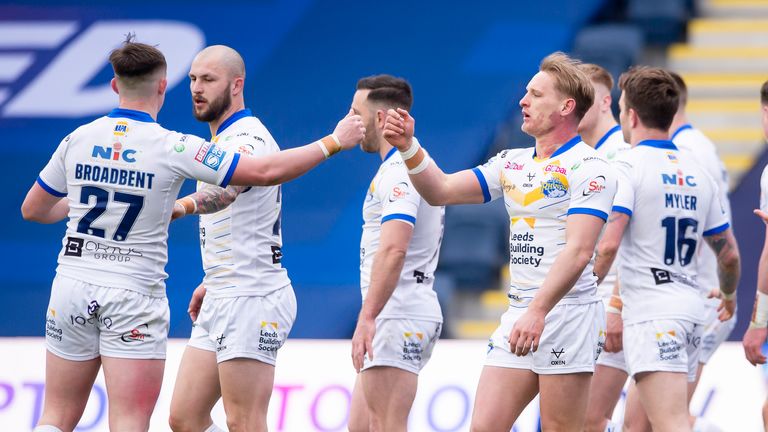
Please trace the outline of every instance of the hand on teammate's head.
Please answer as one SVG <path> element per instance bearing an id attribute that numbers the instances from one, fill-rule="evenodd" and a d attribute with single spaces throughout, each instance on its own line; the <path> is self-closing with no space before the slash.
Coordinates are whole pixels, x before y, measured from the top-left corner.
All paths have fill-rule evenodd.
<path id="1" fill-rule="evenodd" d="M 338 139 L 342 149 L 348 149 L 357 145 L 364 137 L 366 130 L 360 115 L 354 113 L 354 112 L 351 108 L 346 116 L 341 120 L 338 123 L 333 133 Z"/>

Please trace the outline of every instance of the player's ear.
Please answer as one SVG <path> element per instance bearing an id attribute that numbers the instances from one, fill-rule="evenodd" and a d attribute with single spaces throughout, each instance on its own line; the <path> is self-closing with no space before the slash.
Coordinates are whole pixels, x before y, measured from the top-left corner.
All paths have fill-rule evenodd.
<path id="1" fill-rule="evenodd" d="M 386 123 L 387 114 L 387 110 L 377 110 L 376 113 L 377 122 L 376 123 L 377 127 L 383 129 Z"/>
<path id="2" fill-rule="evenodd" d="M 119 95 L 119 90 L 118 90 L 116 78 L 112 78 L 110 85 L 112 89 L 115 93 Z"/>
<path id="3" fill-rule="evenodd" d="M 576 106 L 576 102 L 574 99 L 568 98 L 570 99 L 566 99 L 564 103 L 561 107 L 561 116 L 565 117 L 566 116 L 570 115 L 574 110 Z"/>
<path id="4" fill-rule="evenodd" d="M 232 96 L 236 96 L 240 94 L 242 94 L 244 87 L 244 77 L 236 77 L 233 81 L 231 90 Z"/>
<path id="5" fill-rule="evenodd" d="M 628 111 L 628 116 L 631 129 L 632 128 L 636 128 L 640 122 L 640 121 L 639 117 L 637 113 L 633 108 L 629 108 Z"/>
<path id="6" fill-rule="evenodd" d="M 158 88 L 158 94 L 163 94 L 166 92 L 167 86 L 167 80 L 166 78 L 162 78 L 159 83 Z"/>
<path id="7" fill-rule="evenodd" d="M 604 110 L 603 108 L 604 113 L 605 111 L 609 111 L 611 109 L 612 101 L 612 97 L 609 93 L 603 97 L 602 103 Z"/>

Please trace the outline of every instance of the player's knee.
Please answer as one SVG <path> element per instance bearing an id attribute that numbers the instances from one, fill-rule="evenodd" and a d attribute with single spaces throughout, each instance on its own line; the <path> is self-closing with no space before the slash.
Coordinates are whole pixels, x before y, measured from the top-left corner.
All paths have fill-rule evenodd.
<path id="1" fill-rule="evenodd" d="M 267 431 L 266 418 L 251 418 L 247 415 L 227 415 L 227 427 L 230 432 L 241 432 L 250 431 L 258 432 Z"/>
<path id="2" fill-rule="evenodd" d="M 206 419 L 200 419 L 196 418 L 190 413 L 184 413 L 171 411 L 168 422 L 170 427 L 173 432 L 198 432 L 206 429 L 210 423 L 210 418 Z"/>

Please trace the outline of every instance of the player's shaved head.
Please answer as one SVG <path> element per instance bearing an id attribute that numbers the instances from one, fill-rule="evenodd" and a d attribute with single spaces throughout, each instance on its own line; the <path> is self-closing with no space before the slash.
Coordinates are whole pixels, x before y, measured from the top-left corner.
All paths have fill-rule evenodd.
<path id="1" fill-rule="evenodd" d="M 213 45 L 205 48 L 197 54 L 193 62 L 202 61 L 211 62 L 216 64 L 225 70 L 230 79 L 236 77 L 245 77 L 245 64 L 240 54 L 235 50 L 230 47 L 223 45 Z"/>

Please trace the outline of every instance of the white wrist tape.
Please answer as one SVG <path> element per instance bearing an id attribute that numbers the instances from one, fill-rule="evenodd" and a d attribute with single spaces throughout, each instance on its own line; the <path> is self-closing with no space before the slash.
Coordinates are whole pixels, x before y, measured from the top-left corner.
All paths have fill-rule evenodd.
<path id="1" fill-rule="evenodd" d="M 606 313 L 609 313 L 621 315 L 622 311 L 618 308 L 610 305 L 605 308 Z"/>
<path id="2" fill-rule="evenodd" d="M 419 174 L 427 168 L 431 162 L 432 161 L 430 157 L 426 154 L 425 154 L 423 159 L 421 163 L 412 169 L 408 170 L 408 174 L 411 175 Z"/>
<path id="3" fill-rule="evenodd" d="M 316 142 L 321 149 L 324 155 L 325 159 L 329 158 L 330 157 L 330 153 L 328 149 L 326 148 L 325 144 L 321 141 L 316 141 Z"/>
<path id="4" fill-rule="evenodd" d="M 721 295 L 723 300 L 729 300 L 727 301 L 734 300 L 736 297 L 736 291 L 735 291 L 731 293 L 726 293 L 722 291 L 721 290 Z"/>
<path id="5" fill-rule="evenodd" d="M 405 161 L 413 157 L 418 151 L 421 146 L 420 145 L 416 139 L 412 139 L 412 143 L 410 147 L 405 151 L 401 151 L 399 152 L 403 160 L 404 161 Z"/>
<path id="6" fill-rule="evenodd" d="M 749 327 L 764 328 L 768 327 L 768 294 L 761 293 L 758 289 L 756 296 L 752 319 Z"/>

